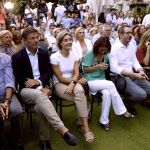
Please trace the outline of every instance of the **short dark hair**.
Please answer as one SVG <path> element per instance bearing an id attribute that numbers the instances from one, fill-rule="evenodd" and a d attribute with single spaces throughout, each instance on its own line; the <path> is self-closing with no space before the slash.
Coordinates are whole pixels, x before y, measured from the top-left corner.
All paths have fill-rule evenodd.
<path id="1" fill-rule="evenodd" d="M 22 36 L 20 36 L 24 39 L 28 39 L 27 38 L 30 33 L 39 33 L 38 30 L 34 29 L 36 28 L 30 27 L 28 27 L 24 29 L 22 33 Z"/>
<path id="2" fill-rule="evenodd" d="M 111 48 L 111 45 L 108 37 L 101 37 L 97 40 L 96 41 L 94 44 L 93 48 L 93 52 L 95 56 L 99 53 L 98 52 L 99 47 L 104 46 L 108 48 L 107 52 L 110 52 Z"/>
<path id="3" fill-rule="evenodd" d="M 124 33 L 125 26 L 126 27 L 130 27 L 127 25 L 121 25 L 118 29 L 118 33 Z"/>

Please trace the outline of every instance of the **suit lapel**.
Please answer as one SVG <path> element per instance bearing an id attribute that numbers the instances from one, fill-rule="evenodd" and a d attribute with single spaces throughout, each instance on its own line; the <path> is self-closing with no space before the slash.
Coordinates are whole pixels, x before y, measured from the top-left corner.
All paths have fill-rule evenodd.
<path id="1" fill-rule="evenodd" d="M 41 71 L 43 62 L 41 62 L 45 60 L 42 59 L 42 55 L 40 49 L 38 49 L 38 59 L 39 71 L 41 75 Z"/>
<path id="2" fill-rule="evenodd" d="M 22 51 L 23 57 L 23 61 L 25 68 L 27 68 L 27 70 L 26 70 L 28 75 L 29 75 L 29 78 L 33 78 L 33 74 L 31 65 L 28 54 L 27 53 L 25 47 Z"/>

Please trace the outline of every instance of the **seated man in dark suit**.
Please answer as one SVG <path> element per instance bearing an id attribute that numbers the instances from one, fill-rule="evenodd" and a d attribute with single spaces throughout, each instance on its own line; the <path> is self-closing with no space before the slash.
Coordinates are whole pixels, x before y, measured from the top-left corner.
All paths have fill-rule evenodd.
<path id="1" fill-rule="evenodd" d="M 39 34 L 37 30 L 31 27 L 28 27 L 23 31 L 22 36 L 24 42 L 25 48 L 18 52 L 12 56 L 12 64 L 14 73 L 17 83 L 19 83 L 20 91 L 20 95 L 24 103 L 29 104 L 35 104 L 35 109 L 39 116 L 40 122 L 39 121 L 40 126 L 39 130 L 40 136 L 40 140 L 41 150 L 47 150 L 51 149 L 51 147 L 48 141 L 49 137 L 48 132 L 49 134 L 49 124 L 50 124 L 62 135 L 64 139 L 68 144 L 73 146 L 77 145 L 78 141 L 76 137 L 67 130 L 69 129 L 66 128 L 56 112 L 53 105 L 52 104 L 48 97 L 51 93 L 48 87 L 49 83 L 49 80 L 52 76 L 52 71 L 50 65 L 50 61 L 48 52 L 38 48 L 39 44 Z"/>
<path id="2" fill-rule="evenodd" d="M 4 122 L 9 119 L 10 119 L 12 131 L 13 131 L 13 137 L 15 137 L 15 150 L 24 150 L 21 134 L 22 123 L 23 115 L 22 116 L 23 111 L 21 105 L 18 100 L 15 94 L 14 95 L 15 83 L 13 72 L 11 64 L 11 57 L 3 53 L 0 53 L 0 150 L 8 150 L 8 145 L 6 139 L 6 134 L 5 136 L 3 125 L 4 127 Z"/>

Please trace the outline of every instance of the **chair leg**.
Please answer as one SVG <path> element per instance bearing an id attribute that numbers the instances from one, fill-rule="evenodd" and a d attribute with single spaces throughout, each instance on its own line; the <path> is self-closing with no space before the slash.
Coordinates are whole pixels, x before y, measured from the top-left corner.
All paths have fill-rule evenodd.
<path id="1" fill-rule="evenodd" d="M 100 104 L 100 100 L 101 102 L 100 97 L 100 96 L 98 96 L 98 107 Z"/>
<path id="2" fill-rule="evenodd" d="M 32 108 L 30 106 L 29 110 L 30 120 L 30 129 L 33 129 L 33 125 L 32 114 Z"/>
<path id="3" fill-rule="evenodd" d="M 56 110 L 57 113 L 58 111 L 58 104 L 59 106 L 58 101 L 58 97 L 55 97 Z"/>
<path id="4" fill-rule="evenodd" d="M 62 120 L 62 101 L 63 100 L 59 99 L 60 103 L 59 108 L 60 106 L 60 117 Z"/>
<path id="5" fill-rule="evenodd" d="M 90 121 L 92 119 L 93 109 L 94 97 L 94 95 L 92 95 L 91 98 L 91 106 L 90 115 L 90 119 L 89 117 Z"/>
<path id="6" fill-rule="evenodd" d="M 27 114 L 27 120 L 29 120 L 29 109 L 26 105 L 25 107 L 25 111 Z"/>

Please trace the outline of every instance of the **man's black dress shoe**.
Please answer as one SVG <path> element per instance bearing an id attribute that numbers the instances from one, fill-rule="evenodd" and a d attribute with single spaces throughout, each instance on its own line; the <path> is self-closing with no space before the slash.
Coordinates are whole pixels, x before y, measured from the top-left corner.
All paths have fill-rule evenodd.
<path id="1" fill-rule="evenodd" d="M 67 144 L 72 145 L 70 146 L 74 146 L 78 144 L 79 142 L 77 138 L 78 137 L 76 137 L 71 133 L 68 131 L 63 135 L 63 137 Z"/>
<path id="2" fill-rule="evenodd" d="M 41 141 L 40 139 L 40 150 L 52 150 L 52 148 L 48 140 L 44 141 Z"/>

